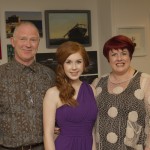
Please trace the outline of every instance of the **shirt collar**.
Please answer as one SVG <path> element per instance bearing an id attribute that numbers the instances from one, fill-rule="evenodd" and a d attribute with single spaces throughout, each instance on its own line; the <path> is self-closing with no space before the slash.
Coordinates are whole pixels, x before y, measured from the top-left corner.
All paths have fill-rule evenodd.
<path id="1" fill-rule="evenodd" d="M 18 61 L 14 59 L 11 61 L 15 64 L 13 65 L 17 67 L 16 68 L 23 71 L 25 68 L 29 68 L 30 69 L 34 72 L 36 72 L 36 61 L 34 61 L 31 65 L 27 66 L 24 65 L 18 62 Z"/>

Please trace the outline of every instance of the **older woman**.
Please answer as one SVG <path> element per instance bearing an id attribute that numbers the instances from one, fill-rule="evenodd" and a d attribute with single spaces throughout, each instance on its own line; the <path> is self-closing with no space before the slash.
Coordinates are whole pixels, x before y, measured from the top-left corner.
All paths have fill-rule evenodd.
<path id="1" fill-rule="evenodd" d="M 127 37 L 122 35 L 118 35 L 113 37 L 106 42 L 103 49 L 103 53 L 111 67 L 112 71 L 108 74 L 94 80 L 93 84 L 96 88 L 97 92 L 97 102 L 99 110 L 99 115 L 97 121 L 97 134 L 98 150 L 150 150 L 150 140 L 149 136 L 150 132 L 150 77 L 148 74 L 140 72 L 130 66 L 132 58 L 135 48 L 135 43 Z"/>

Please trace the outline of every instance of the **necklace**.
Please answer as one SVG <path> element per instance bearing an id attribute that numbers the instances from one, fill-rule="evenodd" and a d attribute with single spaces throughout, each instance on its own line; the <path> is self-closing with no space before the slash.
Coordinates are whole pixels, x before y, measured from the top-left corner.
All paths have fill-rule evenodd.
<path id="1" fill-rule="evenodd" d="M 118 85 L 116 84 L 121 84 L 131 80 L 133 78 L 134 78 L 137 73 L 138 72 L 134 73 L 135 74 L 131 77 L 123 81 L 117 82 L 115 82 L 111 81 L 110 75 L 109 74 L 109 79 L 110 83 L 114 84 Z"/>

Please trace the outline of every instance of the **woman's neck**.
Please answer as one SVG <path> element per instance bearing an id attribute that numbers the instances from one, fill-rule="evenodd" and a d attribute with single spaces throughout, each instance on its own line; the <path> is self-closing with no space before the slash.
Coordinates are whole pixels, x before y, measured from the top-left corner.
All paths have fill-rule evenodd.
<path id="1" fill-rule="evenodd" d="M 127 72 L 126 70 L 126 72 L 122 74 L 118 74 L 114 72 L 111 72 L 109 78 L 110 82 L 116 84 L 118 84 L 126 82 L 130 80 L 134 77 L 135 69 L 134 69 L 130 67 L 128 70 Z"/>
<path id="2" fill-rule="evenodd" d="M 76 81 L 72 81 L 71 83 L 72 87 L 76 89 L 76 88 L 80 87 L 80 86 L 82 82 L 83 81 L 77 80 Z"/>

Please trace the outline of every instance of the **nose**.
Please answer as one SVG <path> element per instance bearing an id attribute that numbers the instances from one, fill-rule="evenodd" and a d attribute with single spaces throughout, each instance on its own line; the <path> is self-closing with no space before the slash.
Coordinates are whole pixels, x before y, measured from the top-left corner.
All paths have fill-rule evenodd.
<path id="1" fill-rule="evenodd" d="M 76 69 L 76 63 L 73 63 L 72 65 L 72 69 Z"/>
<path id="2" fill-rule="evenodd" d="M 27 39 L 26 42 L 26 46 L 30 47 L 32 43 L 33 42 L 29 39 Z"/>
<path id="3" fill-rule="evenodd" d="M 118 60 L 122 60 L 122 54 L 118 54 L 117 57 Z"/>

